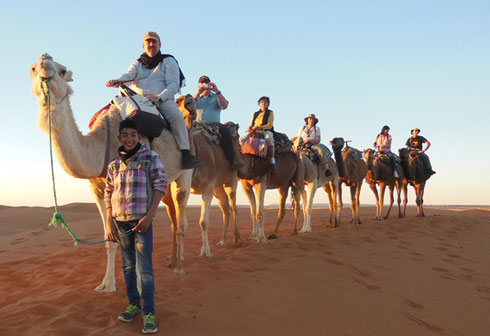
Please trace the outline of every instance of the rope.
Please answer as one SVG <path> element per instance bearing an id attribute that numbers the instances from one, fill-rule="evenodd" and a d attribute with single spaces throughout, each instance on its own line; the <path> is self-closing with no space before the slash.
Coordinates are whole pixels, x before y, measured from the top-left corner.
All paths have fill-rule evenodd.
<path id="1" fill-rule="evenodd" d="M 55 207 L 55 212 L 48 226 L 53 226 L 57 227 L 59 222 L 63 226 L 61 227 L 65 228 L 74 240 L 74 244 L 76 247 L 80 243 L 91 245 L 95 245 L 107 242 L 110 240 L 105 240 L 94 242 L 82 239 L 79 238 L 70 228 L 67 224 L 60 212 L 58 206 L 54 170 L 53 158 L 52 141 L 52 129 L 51 108 L 51 104 L 49 82 L 52 78 L 43 78 L 41 82 L 41 88 L 43 92 L 45 98 L 45 102 L 48 106 L 49 139 L 50 157 L 51 174 Z M 133 232 L 131 229 L 118 236 L 121 237 L 126 236 Z M 66 98 L 66 94 L 61 100 L 58 104 L 60 104 Z"/>

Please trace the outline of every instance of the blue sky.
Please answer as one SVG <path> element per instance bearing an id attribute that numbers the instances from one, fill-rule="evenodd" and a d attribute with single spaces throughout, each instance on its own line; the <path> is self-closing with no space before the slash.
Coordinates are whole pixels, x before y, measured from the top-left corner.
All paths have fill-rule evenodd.
<path id="1" fill-rule="evenodd" d="M 222 113 L 222 121 L 232 120 L 240 124 L 242 132 L 257 109 L 257 98 L 267 94 L 271 99 L 271 109 L 275 111 L 275 128 L 291 137 L 296 135 L 306 115 L 314 112 L 319 119 L 324 143 L 337 135 L 352 141 L 351 145 L 359 149 L 368 148 L 383 125 L 390 125 L 394 151 L 403 146 L 413 127 L 419 127 L 432 144 L 429 154 L 437 174 L 429 180 L 425 196 L 426 204 L 490 204 L 490 179 L 479 177 L 489 171 L 490 55 L 490 1 L 294 1 L 271 2 L 258 1 L 236 2 L 229 1 L 185 2 L 147 1 L 143 8 L 132 1 L 39 2 L 21 1 L 3 4 L 0 20 L 2 52 L 0 56 L 4 81 L 1 85 L 2 115 L 7 124 L 3 139 L 6 143 L 0 173 L 2 184 L 1 205 L 52 205 L 48 139 L 36 126 L 38 110 L 36 98 L 32 95 L 28 69 L 44 51 L 73 71 L 71 106 L 80 129 L 87 133 L 89 118 L 117 94 L 116 90 L 104 86 L 105 81 L 119 76 L 142 53 L 141 40 L 145 31 L 154 30 L 161 35 L 163 52 L 173 54 L 178 60 L 187 78 L 187 85 L 181 93 L 195 93 L 199 75 L 209 75 L 230 102 L 229 108 Z M 87 182 L 71 178 L 56 165 L 59 203 L 92 201 Z M 375 203 L 371 192 L 365 184 L 361 202 L 365 204 Z M 277 191 L 267 191 L 267 204 L 276 202 Z M 328 202 L 323 192 L 319 192 L 315 200 L 318 204 Z M 193 196 L 190 203 L 200 204 L 199 197 Z M 239 202 L 245 204 L 244 194 L 239 192 Z M 409 202 L 414 204 L 414 193 L 410 191 Z"/>

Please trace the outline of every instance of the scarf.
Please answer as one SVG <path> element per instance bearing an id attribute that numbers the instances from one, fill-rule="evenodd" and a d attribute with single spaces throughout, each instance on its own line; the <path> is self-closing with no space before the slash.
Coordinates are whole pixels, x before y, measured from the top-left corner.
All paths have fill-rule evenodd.
<path id="1" fill-rule="evenodd" d="M 156 67 L 162 61 L 164 57 L 161 53 L 160 50 L 154 57 L 150 57 L 149 55 L 145 53 L 141 54 L 140 58 L 138 60 L 148 69 L 152 69 Z"/>
<path id="2" fill-rule="evenodd" d="M 124 163 L 135 154 L 136 154 L 141 147 L 142 146 L 141 143 L 138 143 L 132 150 L 128 151 L 125 150 L 123 146 L 122 146 L 118 149 L 118 153 L 121 159 Z"/>

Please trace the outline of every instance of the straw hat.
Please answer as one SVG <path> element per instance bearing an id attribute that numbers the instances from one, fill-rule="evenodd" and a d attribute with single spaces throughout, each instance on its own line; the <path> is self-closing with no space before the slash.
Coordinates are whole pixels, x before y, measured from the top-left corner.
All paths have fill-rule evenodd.
<path id="1" fill-rule="evenodd" d="M 411 130 L 411 134 L 413 134 L 415 130 L 419 132 L 420 134 L 420 129 L 416 128 L 415 128 Z"/>
<path id="2" fill-rule="evenodd" d="M 307 123 L 309 118 L 315 119 L 314 120 L 314 125 L 316 125 L 317 124 L 319 120 L 316 118 L 315 114 L 311 114 L 303 119 L 305 120 L 305 123 Z"/>

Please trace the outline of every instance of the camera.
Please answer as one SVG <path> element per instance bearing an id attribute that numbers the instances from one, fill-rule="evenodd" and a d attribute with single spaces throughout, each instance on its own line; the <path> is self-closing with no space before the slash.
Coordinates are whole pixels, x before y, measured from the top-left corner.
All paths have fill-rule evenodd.
<path id="1" fill-rule="evenodd" d="M 211 88 L 211 84 L 210 83 L 206 83 L 202 86 L 205 88 L 207 88 L 205 89 Z"/>

